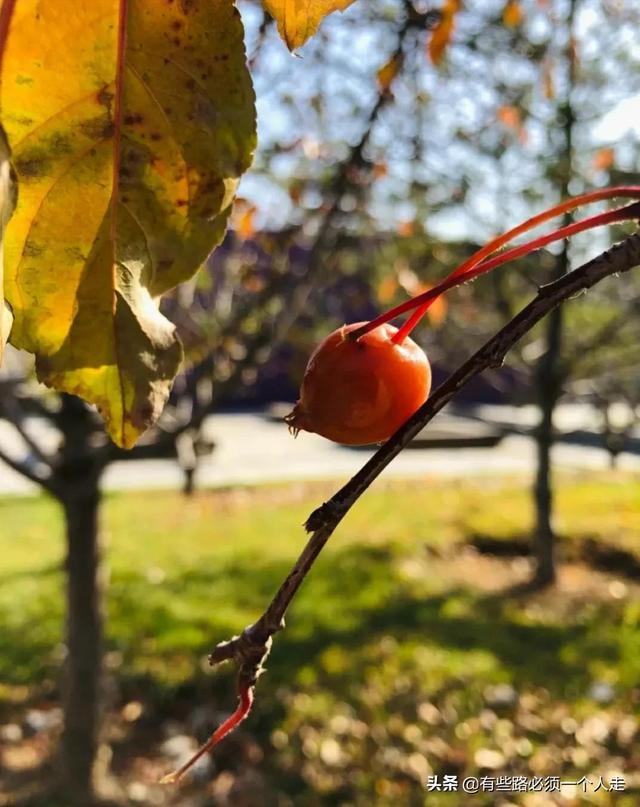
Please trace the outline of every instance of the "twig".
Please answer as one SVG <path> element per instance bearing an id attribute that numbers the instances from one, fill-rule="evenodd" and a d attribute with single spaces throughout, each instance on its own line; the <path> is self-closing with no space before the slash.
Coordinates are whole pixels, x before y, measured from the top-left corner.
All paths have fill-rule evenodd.
<path id="1" fill-rule="evenodd" d="M 31 463 L 27 461 L 19 460 L 12 457 L 0 447 L 0 461 L 6 464 L 12 469 L 32 482 L 40 486 L 52 495 L 59 496 L 59 489 L 52 478 L 42 476 L 36 473 Z"/>
<path id="2" fill-rule="evenodd" d="M 628 323 L 633 320 L 638 309 L 639 300 L 637 294 L 623 308 L 587 339 L 578 342 L 571 355 L 563 362 L 565 374 L 580 372 L 581 367 L 594 349 L 607 345 L 611 339 L 615 338 Z"/>
<path id="3" fill-rule="evenodd" d="M 563 302 L 590 288 L 606 277 L 631 270 L 640 264 L 640 234 L 634 234 L 601 255 L 559 279 L 540 288 L 536 297 L 462 365 L 436 390 L 422 407 L 385 443 L 354 477 L 329 500 L 311 514 L 305 525 L 311 536 L 292 569 L 259 619 L 238 636 L 217 645 L 208 658 L 212 665 L 231 659 L 238 665 L 239 680 L 255 682 L 269 653 L 273 635 L 283 628 L 286 611 L 323 547 L 351 507 L 388 465 L 443 407 L 467 384 L 486 369 L 500 367 L 510 349 L 548 313 Z"/>
<path id="4" fill-rule="evenodd" d="M 7 420 L 15 429 L 26 446 L 33 455 L 40 462 L 51 470 L 51 459 L 46 453 L 30 435 L 25 425 L 26 415 L 16 398 L 12 395 L 5 395 L 0 400 L 0 417 Z"/>

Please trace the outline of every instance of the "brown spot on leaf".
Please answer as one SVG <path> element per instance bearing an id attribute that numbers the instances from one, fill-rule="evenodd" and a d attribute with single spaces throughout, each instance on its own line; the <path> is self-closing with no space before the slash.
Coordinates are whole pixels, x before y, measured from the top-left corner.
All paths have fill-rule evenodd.
<path id="1" fill-rule="evenodd" d="M 97 93 L 96 97 L 99 104 L 108 108 L 110 108 L 114 98 L 114 94 L 106 87 L 104 87 Z"/>
<path id="2" fill-rule="evenodd" d="M 23 250 L 23 256 L 25 257 L 34 258 L 40 256 L 44 251 L 44 247 L 31 239 L 30 239 L 26 241 Z"/>
<path id="3" fill-rule="evenodd" d="M 78 128 L 89 140 L 99 140 L 112 138 L 114 133 L 115 128 L 113 123 L 108 115 L 102 115 L 82 121 L 78 124 Z"/>
<path id="4" fill-rule="evenodd" d="M 131 422 L 136 426 L 140 425 L 145 426 L 153 420 L 154 414 L 153 406 L 149 403 L 145 403 L 139 407 L 138 413 L 139 415 L 139 421 L 134 412 L 132 412 Z"/>
<path id="5" fill-rule="evenodd" d="M 14 160 L 14 167 L 18 176 L 22 180 L 44 176 L 48 174 L 51 168 L 52 156 L 49 152 L 41 148 L 32 148 L 17 156 Z"/>

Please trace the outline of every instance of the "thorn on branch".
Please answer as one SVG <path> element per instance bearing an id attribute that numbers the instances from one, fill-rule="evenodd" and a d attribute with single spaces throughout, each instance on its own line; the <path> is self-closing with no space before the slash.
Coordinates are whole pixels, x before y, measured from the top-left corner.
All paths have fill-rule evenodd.
<path id="1" fill-rule="evenodd" d="M 238 668 L 238 681 L 253 687 L 265 669 L 264 665 L 271 649 L 273 633 L 285 627 L 283 619 L 279 626 L 271 632 L 267 629 L 263 630 L 258 629 L 258 623 L 247 628 L 239 635 L 217 645 L 208 657 L 209 665 L 214 666 L 227 660 L 233 660 Z"/>
<path id="2" fill-rule="evenodd" d="M 506 351 L 501 345 L 496 345 L 492 350 L 488 352 L 487 359 L 487 369 L 499 369 L 503 366 L 505 361 Z"/>
<path id="3" fill-rule="evenodd" d="M 304 524 L 305 529 L 309 534 L 336 524 L 339 521 L 343 514 L 344 507 L 334 500 L 329 500 L 312 512 Z"/>

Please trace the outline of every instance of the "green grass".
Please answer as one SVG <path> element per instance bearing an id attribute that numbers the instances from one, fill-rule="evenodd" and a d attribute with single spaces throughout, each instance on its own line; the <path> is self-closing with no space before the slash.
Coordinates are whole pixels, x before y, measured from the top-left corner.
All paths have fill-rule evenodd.
<path id="1" fill-rule="evenodd" d="M 236 631 L 256 617 L 306 540 L 301 525 L 310 511 L 332 488 L 312 489 L 276 487 L 200 494 L 191 501 L 167 492 L 120 494 L 106 497 L 103 518 L 109 576 L 108 621 L 109 648 L 123 654 L 123 675 L 151 675 L 157 685 L 174 685 L 190 679 L 200 667 L 200 658 L 214 641 Z M 435 579 L 425 564 L 425 579 L 407 581 L 398 576 L 397 566 L 425 545 L 443 548 L 477 533 L 497 537 L 526 536 L 531 526 L 531 506 L 526 488 L 496 480 L 489 483 L 445 484 L 436 482 L 381 485 L 363 497 L 331 540 L 293 609 L 288 630 L 278 644 L 290 644 L 287 657 L 311 635 L 320 649 L 331 637 L 318 640 L 320 630 L 350 642 L 371 632 L 367 619 L 391 630 L 398 623 L 408 633 L 428 628 L 428 635 L 444 624 L 440 608 L 480 596 L 471 588 L 453 595 L 443 567 Z M 0 520 L 5 538 L 0 575 L 0 619 L 5 627 L 0 648 L 0 681 L 32 685 L 54 670 L 61 633 L 63 540 L 59 507 L 47 499 L 0 498 Z M 564 478 L 558 494 L 558 526 L 567 537 L 589 535 L 633 549 L 640 531 L 640 483 L 628 477 L 599 478 Z M 455 620 L 462 643 L 469 643 L 459 616 Z M 484 607 L 482 612 L 492 621 L 497 615 Z M 469 630 L 483 627 L 468 619 Z"/>
<path id="2" fill-rule="evenodd" d="M 474 754 L 481 748 L 502 748 L 509 772 L 544 770 L 542 747 L 564 756 L 576 741 L 559 727 L 564 715 L 579 721 L 603 711 L 588 694 L 594 680 L 613 685 L 615 700 L 605 708 L 615 717 L 637 712 L 640 671 L 640 600 L 633 584 L 612 596 L 608 576 L 582 571 L 584 579 L 567 578 L 556 593 L 517 599 L 505 597 L 502 590 L 523 573 L 509 561 L 483 558 L 455 547 L 477 534 L 503 538 L 527 535 L 532 525 L 528 494 L 521 483 L 490 480 L 460 484 L 428 481 L 378 485 L 360 501 L 331 540 L 291 611 L 286 629 L 276 640 L 267 675 L 260 681 L 259 706 L 249 725 L 266 757 L 257 767 L 280 798 L 263 803 L 306 805 L 422 804 L 425 795 L 415 780 L 423 770 L 478 772 Z M 110 578 L 108 600 L 108 661 L 123 701 L 133 696 L 170 712 L 177 704 L 210 702 L 212 681 L 217 703 L 230 703 L 230 670 L 208 676 L 203 661 L 212 644 L 238 631 L 257 617 L 306 539 L 301 526 L 311 509 L 330 494 L 332 487 L 278 486 L 255 489 L 200 493 L 190 501 L 170 492 L 108 495 L 102 514 Z M 57 506 L 46 499 L 0 498 L 0 521 L 4 538 L 0 576 L 0 697 L 54 687 L 58 674 L 63 613 L 62 526 Z M 565 540 L 589 535 L 632 550 L 640 532 L 640 482 L 626 475 L 562 477 L 558 492 L 558 526 Z M 520 695 L 535 700 L 539 728 L 527 728 L 519 705 L 497 717 L 509 721 L 525 755 L 496 737 L 495 727 L 482 725 L 487 688 L 502 683 L 512 684 Z M 603 759 L 590 747 L 587 754 L 562 763 L 569 770 L 593 774 Z M 234 770 L 233 752 L 221 750 L 220 764 Z M 606 752 L 624 758 L 628 749 L 616 747 Z M 428 805 L 452 804 L 431 795 Z M 464 804 L 491 804 L 472 796 Z"/>

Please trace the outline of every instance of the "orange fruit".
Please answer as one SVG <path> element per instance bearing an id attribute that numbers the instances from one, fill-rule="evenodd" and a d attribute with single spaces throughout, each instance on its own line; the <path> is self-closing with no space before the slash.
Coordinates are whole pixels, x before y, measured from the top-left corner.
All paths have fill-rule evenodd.
<path id="1" fill-rule="evenodd" d="M 427 400 L 431 385 L 431 369 L 424 351 L 408 336 L 401 344 L 393 344 L 392 338 L 398 329 L 389 324 L 382 325 L 360 337 L 357 341 L 347 338 L 348 334 L 366 323 L 352 323 L 331 333 L 316 349 L 309 360 L 302 383 L 300 397 L 293 410 L 285 419 L 294 435 L 302 430 L 319 434 L 335 442 L 350 445 L 363 445 L 385 441 Z"/>

